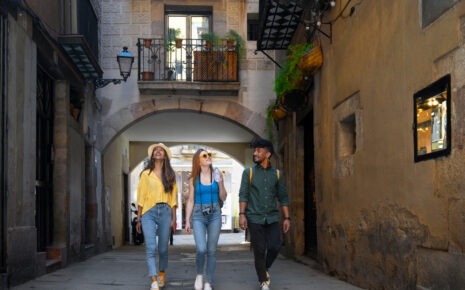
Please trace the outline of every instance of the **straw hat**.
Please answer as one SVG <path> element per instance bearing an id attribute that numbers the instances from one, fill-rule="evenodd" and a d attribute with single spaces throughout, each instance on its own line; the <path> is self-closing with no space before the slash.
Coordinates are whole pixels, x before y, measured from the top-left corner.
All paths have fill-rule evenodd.
<path id="1" fill-rule="evenodd" d="M 148 157 L 151 158 L 152 156 L 153 150 L 157 147 L 162 147 L 165 151 L 168 156 L 169 160 L 170 158 L 171 160 L 172 154 L 170 150 L 167 146 L 162 143 L 156 143 L 158 144 L 153 144 L 148 147 Z"/>

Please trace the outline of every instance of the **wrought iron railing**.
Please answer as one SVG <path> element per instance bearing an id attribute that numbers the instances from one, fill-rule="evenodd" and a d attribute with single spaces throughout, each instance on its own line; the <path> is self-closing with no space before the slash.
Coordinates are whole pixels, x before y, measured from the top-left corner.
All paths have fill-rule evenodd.
<path id="1" fill-rule="evenodd" d="M 150 39 L 138 38 L 138 80 L 143 81 L 174 81 L 191 82 L 195 81 L 222 82 L 238 82 L 238 75 L 239 63 L 237 45 L 223 40 L 217 41 L 212 43 L 201 39 L 185 39 L 174 41 L 169 41 L 153 38 Z"/>

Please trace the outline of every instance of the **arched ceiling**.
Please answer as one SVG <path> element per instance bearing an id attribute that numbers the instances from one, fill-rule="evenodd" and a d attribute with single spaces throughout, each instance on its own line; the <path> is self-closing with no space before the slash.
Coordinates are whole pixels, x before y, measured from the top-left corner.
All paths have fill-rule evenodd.
<path id="1" fill-rule="evenodd" d="M 127 129 L 123 133 L 126 138 L 130 141 L 143 141 L 182 142 L 190 143 L 201 142 L 247 143 L 252 141 L 254 135 L 244 128 L 232 122 L 209 114 L 192 112 L 163 112 L 154 114 L 138 122 Z"/>

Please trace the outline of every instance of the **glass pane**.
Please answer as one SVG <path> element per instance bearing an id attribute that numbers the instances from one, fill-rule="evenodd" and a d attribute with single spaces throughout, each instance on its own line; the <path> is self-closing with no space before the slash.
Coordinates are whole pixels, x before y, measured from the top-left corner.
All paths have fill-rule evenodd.
<path id="1" fill-rule="evenodd" d="M 447 104 L 446 100 L 447 96 L 447 91 L 443 91 L 443 92 L 427 99 L 419 97 L 416 100 L 417 126 L 417 155 L 423 155 L 444 149 L 448 147 L 447 140 Z"/>
<path id="2" fill-rule="evenodd" d="M 165 38 L 165 42 L 169 40 L 169 44 L 165 44 L 165 48 L 167 51 L 167 68 L 165 69 L 166 73 L 165 80 L 186 80 L 186 56 L 184 47 L 185 47 L 187 35 L 187 16 L 168 16 L 168 34 L 174 34 L 174 36 L 169 37 Z M 176 43 L 176 40 L 173 38 L 182 39 Z"/>
<path id="3" fill-rule="evenodd" d="M 191 31 L 192 39 L 199 39 L 201 38 L 201 34 L 205 33 L 209 33 L 209 17 L 193 16 L 192 19 L 192 23 L 191 25 L 192 29 Z"/>

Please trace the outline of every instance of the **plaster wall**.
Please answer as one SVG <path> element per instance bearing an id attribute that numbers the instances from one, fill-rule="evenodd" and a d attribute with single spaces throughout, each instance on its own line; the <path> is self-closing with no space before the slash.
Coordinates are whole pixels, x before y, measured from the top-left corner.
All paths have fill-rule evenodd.
<path id="1" fill-rule="evenodd" d="M 459 261 L 464 261 L 465 237 L 457 230 L 465 225 L 464 212 L 465 187 L 463 163 L 465 159 L 463 121 L 465 73 L 463 66 L 465 59 L 463 40 L 463 17 L 465 10 L 465 2 L 460 1 L 430 25 L 422 29 L 420 18 L 419 1 L 364 1 L 358 5 L 351 17 L 341 18 L 333 24 L 333 44 L 322 38 L 324 57 L 319 92 L 314 101 L 314 121 L 316 180 L 316 193 L 318 213 L 319 256 L 326 270 L 365 288 L 413 288 L 417 287 L 451 289 L 460 281 L 465 281 L 464 272 L 445 278 Z M 452 154 L 447 157 L 415 163 L 413 151 L 413 94 L 449 72 L 452 76 Z M 344 160 L 337 155 L 338 129 L 341 116 L 356 113 L 356 152 Z M 336 15 L 336 9 L 326 17 L 333 19 Z M 444 277 L 435 281 L 430 277 Z"/>
<path id="2" fill-rule="evenodd" d="M 8 84 L 7 107 L 7 123 L 8 128 L 7 135 L 6 174 L 7 178 L 6 187 L 6 206 L 8 210 L 6 214 L 6 245 L 9 280 L 10 285 L 18 284 L 34 277 L 36 272 L 36 260 L 37 234 L 35 224 L 35 183 L 36 173 L 35 169 L 36 133 L 36 65 L 37 58 L 36 46 L 32 40 L 31 21 L 28 17 L 18 17 L 17 21 L 9 15 L 8 52 Z"/>
<path id="3" fill-rule="evenodd" d="M 104 181 L 106 193 L 108 195 L 110 215 L 105 218 L 108 218 L 111 224 L 111 234 L 112 244 L 114 248 L 122 246 L 124 243 L 123 228 L 123 182 L 122 178 L 124 173 L 129 174 L 129 142 L 122 134 L 118 138 L 113 141 L 103 156 L 104 172 Z"/>
<path id="4" fill-rule="evenodd" d="M 70 141 L 69 146 L 68 168 L 69 178 L 69 213 L 70 217 L 69 232 L 69 247 L 68 254 L 71 259 L 77 259 L 81 252 L 81 247 L 84 243 L 85 239 L 85 217 L 86 213 L 85 208 L 85 153 L 84 142 L 79 125 L 75 120 L 70 119 L 69 136 Z"/>

